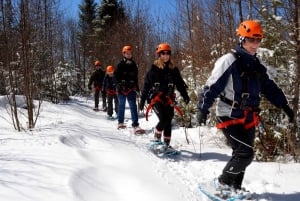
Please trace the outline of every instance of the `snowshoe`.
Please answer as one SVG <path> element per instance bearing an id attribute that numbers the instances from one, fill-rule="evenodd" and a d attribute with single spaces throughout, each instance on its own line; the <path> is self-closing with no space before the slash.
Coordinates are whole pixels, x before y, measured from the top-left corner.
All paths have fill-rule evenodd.
<path id="1" fill-rule="evenodd" d="M 106 118 L 108 120 L 116 120 L 118 118 L 111 115 L 107 115 Z"/>
<path id="2" fill-rule="evenodd" d="M 251 200 L 252 194 L 244 189 L 242 189 L 238 190 L 225 184 L 220 183 L 218 180 L 219 179 L 215 179 L 209 184 L 200 184 L 199 183 L 198 188 L 202 194 L 206 195 L 210 200 L 215 201 L 234 201 Z"/>
<path id="3" fill-rule="evenodd" d="M 99 108 L 96 107 L 92 109 L 95 111 L 100 111 Z"/>
<path id="4" fill-rule="evenodd" d="M 122 123 L 119 123 L 117 127 L 117 129 L 125 129 L 127 127 L 126 124 Z"/>
<path id="5" fill-rule="evenodd" d="M 145 134 L 146 132 L 146 131 L 138 126 L 136 127 L 134 127 L 134 134 L 137 135 Z"/>
<path id="6" fill-rule="evenodd" d="M 175 149 L 171 146 L 164 143 L 159 140 L 152 140 L 149 147 L 150 151 L 156 155 L 160 157 L 165 157 L 172 156 L 180 154 L 180 151 L 179 151 Z"/>

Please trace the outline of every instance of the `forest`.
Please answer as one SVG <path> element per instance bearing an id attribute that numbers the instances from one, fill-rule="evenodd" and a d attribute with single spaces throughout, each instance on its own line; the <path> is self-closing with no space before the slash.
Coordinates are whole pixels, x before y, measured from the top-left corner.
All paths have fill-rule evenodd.
<path id="1" fill-rule="evenodd" d="M 217 58 L 228 52 L 237 45 L 236 29 L 241 21 L 248 19 L 258 20 L 264 26 L 264 37 L 258 55 L 264 62 L 274 79 L 287 96 L 295 114 L 299 112 L 300 73 L 300 0 L 179 0 L 169 1 L 169 11 L 162 14 L 150 12 L 151 1 L 135 0 L 81 0 L 79 7 L 78 17 L 72 18 L 66 16 L 62 7 L 62 0 L 0 0 L 0 95 L 9 98 L 11 116 L 14 127 L 17 131 L 34 128 L 40 114 L 40 109 L 43 101 L 49 101 L 55 104 L 68 100 L 72 96 L 86 96 L 90 93 L 87 88 L 88 78 L 94 69 L 93 64 L 95 60 L 101 60 L 103 67 L 114 65 L 121 59 L 121 48 L 125 45 L 131 45 L 134 49 L 134 58 L 139 67 L 139 82 L 142 87 L 145 73 L 155 59 L 155 47 L 162 42 L 168 42 L 172 48 L 172 58 L 180 69 L 183 76 L 189 87 L 191 102 L 188 106 L 181 105 L 185 111 L 185 117 L 182 125 L 188 127 L 196 127 L 195 120 L 197 97 L 197 91 L 202 88 L 210 73 Z M 272 160 L 273 155 L 288 154 L 299 157 L 299 122 L 287 123 L 285 115 L 278 109 L 273 107 L 262 97 L 261 115 L 265 130 L 259 136 L 257 145 L 260 150 L 267 150 L 268 156 L 261 156 L 262 160 Z M 16 100 L 16 95 L 24 95 L 26 104 L 27 114 L 20 114 L 17 107 Z M 27 118 L 27 125 L 22 125 L 19 118 L 23 115 Z M 213 112 L 209 124 L 214 125 Z M 182 100 L 178 100 L 179 106 Z"/>

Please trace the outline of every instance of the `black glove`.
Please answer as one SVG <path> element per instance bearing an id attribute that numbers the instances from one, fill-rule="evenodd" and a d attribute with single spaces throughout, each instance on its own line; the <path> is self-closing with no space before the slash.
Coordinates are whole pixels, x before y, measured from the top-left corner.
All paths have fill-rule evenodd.
<path id="1" fill-rule="evenodd" d="M 287 115 L 289 119 L 289 121 L 291 124 L 294 120 L 294 113 L 292 109 L 287 105 L 286 105 L 282 107 L 283 110 Z"/>
<path id="2" fill-rule="evenodd" d="M 146 101 L 141 100 L 139 106 L 139 110 L 142 111 L 144 110 L 145 102 Z"/>
<path id="3" fill-rule="evenodd" d="M 189 96 L 185 97 L 184 96 L 184 101 L 187 105 L 190 101 L 190 100 Z"/>
<path id="4" fill-rule="evenodd" d="M 92 90 L 92 87 L 90 86 L 87 87 L 89 88 L 87 89 Z"/>
<path id="5" fill-rule="evenodd" d="M 206 125 L 207 115 L 208 114 L 199 110 L 197 114 L 197 119 L 200 126 L 202 125 Z"/>

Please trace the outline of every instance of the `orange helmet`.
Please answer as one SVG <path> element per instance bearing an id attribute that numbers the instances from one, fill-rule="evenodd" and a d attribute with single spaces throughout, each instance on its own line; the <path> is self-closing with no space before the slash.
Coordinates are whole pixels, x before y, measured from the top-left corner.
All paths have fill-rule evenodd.
<path id="1" fill-rule="evenodd" d="M 111 64 L 110 66 L 107 66 L 106 71 L 106 73 L 113 73 L 114 72 L 114 68 Z"/>
<path id="2" fill-rule="evenodd" d="M 241 22 L 237 30 L 237 35 L 244 37 L 255 38 L 263 38 L 263 30 L 261 26 L 257 21 L 251 20 L 246 20 L 242 22 Z"/>
<path id="3" fill-rule="evenodd" d="M 96 61 L 95 61 L 94 65 L 97 66 L 101 66 L 101 62 L 98 60 Z"/>
<path id="4" fill-rule="evenodd" d="M 132 51 L 132 47 L 128 45 L 127 45 L 122 48 L 122 52 L 123 54 L 127 51 Z"/>
<path id="5" fill-rule="evenodd" d="M 156 54 L 158 54 L 162 51 L 170 51 L 171 53 L 171 48 L 169 44 L 165 43 L 162 43 L 158 45 L 156 49 Z"/>

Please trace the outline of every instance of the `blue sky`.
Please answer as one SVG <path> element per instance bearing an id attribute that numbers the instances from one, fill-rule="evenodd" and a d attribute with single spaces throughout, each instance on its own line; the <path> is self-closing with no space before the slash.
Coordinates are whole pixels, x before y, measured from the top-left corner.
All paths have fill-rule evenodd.
<path id="1" fill-rule="evenodd" d="M 149 3 L 150 7 L 150 11 L 154 14 L 159 14 L 159 15 L 163 13 L 167 10 L 169 9 L 173 9 L 173 6 L 175 2 L 171 0 L 147 0 L 149 1 L 143 0 L 135 0 L 137 1 L 141 1 L 141 3 L 145 3 L 145 2 Z M 81 4 L 83 0 L 63 0 L 61 1 L 62 5 L 62 8 L 65 12 L 65 14 L 71 17 L 77 17 L 78 13 L 78 8 L 79 4 Z M 99 0 L 94 1 L 98 4 L 102 1 L 100 0 Z"/>

